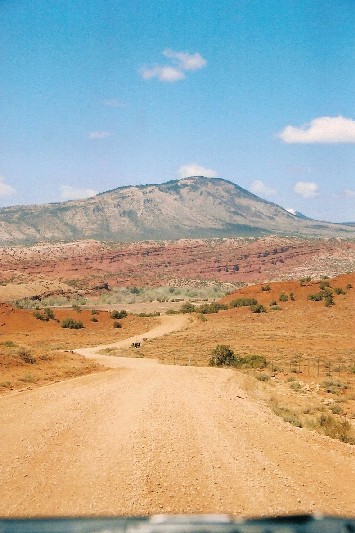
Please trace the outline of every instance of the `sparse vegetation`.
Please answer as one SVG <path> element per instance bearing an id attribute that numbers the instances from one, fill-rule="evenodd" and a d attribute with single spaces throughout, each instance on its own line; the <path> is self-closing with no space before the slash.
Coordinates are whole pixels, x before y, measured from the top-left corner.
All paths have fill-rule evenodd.
<path id="1" fill-rule="evenodd" d="M 18 347 L 17 346 L 17 344 L 10 340 L 6 341 L 2 342 L 4 343 L 0 343 L 2 344 L 8 348 Z"/>
<path id="2" fill-rule="evenodd" d="M 265 291 L 267 292 L 271 290 L 271 288 L 269 284 L 265 285 L 262 285 L 261 287 L 261 291 L 265 292 Z"/>
<path id="3" fill-rule="evenodd" d="M 239 298 L 232 300 L 229 304 L 230 308 L 247 306 L 256 305 L 258 304 L 257 300 L 253 298 Z"/>
<path id="4" fill-rule="evenodd" d="M 347 389 L 348 385 L 339 381 L 326 380 L 321 383 L 321 385 L 326 392 L 334 394 L 338 394 Z"/>
<path id="5" fill-rule="evenodd" d="M 271 405 L 272 405 L 272 409 L 273 411 L 276 415 L 281 417 L 284 421 L 296 427 L 302 427 L 302 423 L 297 413 L 293 410 L 284 406 L 282 406 L 278 405 L 278 403 L 274 401 Z"/>
<path id="6" fill-rule="evenodd" d="M 236 366 L 239 368 L 251 368 L 260 369 L 265 368 L 268 366 L 268 362 L 265 356 L 260 355 L 256 354 L 250 354 L 252 355 L 239 356 L 237 357 Z"/>
<path id="7" fill-rule="evenodd" d="M 236 360 L 234 353 L 230 346 L 224 345 L 218 345 L 213 349 L 209 364 L 211 366 L 218 366 L 216 367 L 225 366 L 230 366 L 235 364 Z"/>
<path id="8" fill-rule="evenodd" d="M 318 293 L 308 295 L 308 300 L 313 301 L 321 301 L 323 298 L 324 294 L 322 292 L 318 292 Z"/>
<path id="9" fill-rule="evenodd" d="M 330 294 L 326 295 L 328 296 L 325 296 L 324 302 L 325 300 L 325 306 L 328 307 L 335 305 L 335 303 L 332 295 Z"/>
<path id="10" fill-rule="evenodd" d="M 122 311 L 114 310 L 110 313 L 110 317 L 113 319 L 121 319 L 126 318 L 128 314 L 126 310 L 120 310 Z"/>
<path id="11" fill-rule="evenodd" d="M 344 295 L 347 293 L 344 291 L 345 290 L 339 287 L 335 287 L 337 288 L 334 288 L 334 292 L 338 295 Z"/>
<path id="12" fill-rule="evenodd" d="M 263 305 L 259 304 L 254 304 L 256 305 L 251 305 L 250 308 L 253 314 L 254 313 L 266 313 L 266 309 Z"/>
<path id="13" fill-rule="evenodd" d="M 344 417 L 334 415 L 330 413 L 328 414 L 322 413 L 313 423 L 313 428 L 325 435 L 335 439 L 354 444 L 354 439 L 350 436 L 351 429 L 351 425 L 348 419 Z"/>
<path id="14" fill-rule="evenodd" d="M 37 319 L 44 321 L 48 321 L 51 319 L 55 320 L 55 316 L 53 310 L 47 307 L 41 312 L 42 311 L 37 310 L 33 312 L 33 316 Z"/>
<path id="15" fill-rule="evenodd" d="M 122 328 L 122 324 L 118 321 L 115 320 L 113 323 L 113 327 L 115 328 L 119 328 L 118 329 Z"/>
<path id="16" fill-rule="evenodd" d="M 198 286 L 172 286 L 150 287 L 135 287 L 134 291 L 130 288 L 114 287 L 110 292 L 99 296 L 100 303 L 109 304 L 123 304 L 158 301 L 161 302 L 171 302 L 182 301 L 192 299 L 197 299 L 201 300 L 213 298 L 221 298 L 230 290 L 231 284 L 228 286 L 220 282 L 209 280 L 208 281 L 200 282 Z M 236 288 L 240 287 L 244 283 L 238 283 L 231 286 Z"/>
<path id="17" fill-rule="evenodd" d="M 161 313 L 158 311 L 154 312 L 142 312 L 137 314 L 137 316 L 142 317 L 156 317 L 160 316 Z M 168 313 L 166 314 L 170 314 L 172 313 Z"/>
<path id="18" fill-rule="evenodd" d="M 208 314 L 217 313 L 221 310 L 225 310 L 229 307 L 227 305 L 216 302 L 213 302 L 209 304 L 204 304 L 199 306 L 194 309 L 197 311 L 203 314 Z"/>
<path id="19" fill-rule="evenodd" d="M 84 327 L 83 323 L 81 321 L 77 321 L 71 318 L 66 318 L 61 322 L 61 326 L 62 328 L 75 329 L 80 329 Z"/>
<path id="20" fill-rule="evenodd" d="M 301 288 L 302 286 L 306 286 L 307 284 L 307 283 L 311 282 L 312 278 L 309 276 L 305 277 L 300 279 L 300 284 Z"/>
<path id="21" fill-rule="evenodd" d="M 263 374 L 265 373 L 261 374 L 260 374 L 256 376 L 257 379 L 262 382 L 267 382 L 270 378 L 271 377 L 267 374 Z"/>
<path id="22" fill-rule="evenodd" d="M 23 362 L 27 363 L 28 364 L 35 364 L 36 362 L 36 358 L 32 356 L 31 352 L 28 349 L 24 348 L 20 348 L 17 353 L 17 354 Z"/>

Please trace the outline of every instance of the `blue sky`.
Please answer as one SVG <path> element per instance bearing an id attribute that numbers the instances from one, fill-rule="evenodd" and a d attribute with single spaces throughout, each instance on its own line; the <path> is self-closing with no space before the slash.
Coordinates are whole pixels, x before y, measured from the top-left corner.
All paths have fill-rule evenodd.
<path id="1" fill-rule="evenodd" d="M 354 0 L 79 0 L 0 0 L 0 206 L 41 203 L 84 197 L 125 185 L 163 182 L 193 174 L 221 177 L 230 180 L 264 198 L 317 219 L 336 221 L 355 221 L 355 4 Z"/>

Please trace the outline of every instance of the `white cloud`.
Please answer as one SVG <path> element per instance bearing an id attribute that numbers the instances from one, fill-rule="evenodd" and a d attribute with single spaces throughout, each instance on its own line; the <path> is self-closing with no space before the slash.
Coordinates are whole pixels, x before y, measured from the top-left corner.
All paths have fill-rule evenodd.
<path id="1" fill-rule="evenodd" d="M 95 140 L 99 139 L 103 139 L 107 138 L 111 136 L 111 133 L 108 131 L 93 131 L 89 133 L 89 138 Z"/>
<path id="2" fill-rule="evenodd" d="M 291 208 L 287 208 L 286 211 L 293 215 L 296 215 L 297 213 L 295 209 Z"/>
<path id="3" fill-rule="evenodd" d="M 178 52 L 168 49 L 163 52 L 163 55 L 171 59 L 176 61 L 179 69 L 184 70 L 190 70 L 192 71 L 201 69 L 207 65 L 207 61 L 198 53 L 191 54 L 184 52 Z"/>
<path id="4" fill-rule="evenodd" d="M 16 191 L 8 184 L 6 182 L 4 177 L 0 176 L 0 197 L 7 196 L 15 193 Z"/>
<path id="5" fill-rule="evenodd" d="M 185 78 L 185 74 L 180 70 L 174 67 L 168 66 L 155 66 L 151 68 L 143 68 L 140 72 L 143 79 L 148 80 L 155 77 L 159 79 L 159 81 L 171 82 L 175 82 Z"/>
<path id="6" fill-rule="evenodd" d="M 180 178 L 184 178 L 194 176 L 202 176 L 211 178 L 216 177 L 217 177 L 218 173 L 215 170 L 206 168 L 199 165 L 195 163 L 189 163 L 191 164 L 181 166 L 178 171 L 180 176 Z"/>
<path id="7" fill-rule="evenodd" d="M 300 127 L 295 127 L 290 125 L 284 128 L 278 135 L 284 142 L 289 143 L 355 143 L 355 120 L 340 116 L 334 117 L 329 117 L 325 116 L 314 119 L 309 123 L 305 124 Z"/>
<path id="8" fill-rule="evenodd" d="M 258 195 L 258 194 L 266 196 L 271 196 L 276 194 L 277 190 L 264 184 L 261 180 L 255 180 L 251 183 L 250 190 L 252 192 Z"/>
<path id="9" fill-rule="evenodd" d="M 185 72 L 199 70 L 207 65 L 207 61 L 197 52 L 193 54 L 190 54 L 186 52 L 179 52 L 168 49 L 163 52 L 163 55 L 172 61 L 173 65 L 155 65 L 152 67 L 145 67 L 140 70 L 140 74 L 145 81 L 156 77 L 159 81 L 168 82 L 175 82 L 186 78 Z"/>
<path id="10" fill-rule="evenodd" d="M 310 182 L 300 181 L 295 184 L 293 189 L 295 193 L 299 194 L 300 195 L 304 198 L 313 198 L 319 195 L 318 189 L 318 185 L 314 182 Z"/>
<path id="11" fill-rule="evenodd" d="M 60 187 L 61 198 L 64 200 L 72 200 L 83 199 L 97 195 L 97 191 L 90 189 L 82 188 L 78 188 L 64 185 Z"/>

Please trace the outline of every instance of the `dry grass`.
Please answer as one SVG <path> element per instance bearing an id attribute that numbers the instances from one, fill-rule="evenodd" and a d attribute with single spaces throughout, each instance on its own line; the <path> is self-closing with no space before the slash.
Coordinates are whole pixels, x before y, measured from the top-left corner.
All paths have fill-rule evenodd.
<path id="1" fill-rule="evenodd" d="M 71 352 L 75 348 L 113 342 L 144 332 L 157 322 L 151 318 L 142 318 L 130 315 L 121 320 L 122 328 L 114 328 L 114 321 L 108 312 L 102 311 L 94 315 L 88 310 L 79 312 L 74 310 L 54 310 L 55 320 L 42 321 L 35 318 L 32 311 L 14 309 L 3 304 L 0 308 L 0 393 L 36 386 L 93 372 L 106 370 L 105 368 Z M 79 330 L 63 329 L 60 324 L 64 318 L 71 318 L 83 322 L 84 328 Z M 97 318 L 97 322 L 92 322 L 93 315 Z"/>
<path id="2" fill-rule="evenodd" d="M 289 294 L 293 291 L 294 299 L 282 303 L 282 310 L 277 312 L 269 311 L 259 315 L 251 313 L 250 308 L 236 308 L 205 316 L 201 321 L 198 314 L 191 315 L 190 329 L 146 342 L 139 350 L 140 356 L 158 358 L 166 364 L 208 365 L 212 350 L 219 344 L 229 345 L 237 356 L 249 359 L 249 363 L 238 368 L 259 379 L 258 391 L 264 386 L 264 399 L 268 400 L 279 386 L 286 391 L 278 406 L 278 413 L 303 427 L 308 427 L 329 435 L 333 432 L 343 440 L 352 440 L 352 431 L 344 421 L 344 415 L 348 419 L 355 418 L 355 372 L 354 341 L 352 337 L 355 303 L 355 289 L 348 290 L 345 295 L 334 295 L 335 307 L 327 308 L 323 302 L 308 301 L 308 295 L 320 285 L 313 281 L 302 287 L 299 282 L 271 283 L 271 291 L 262 291 L 259 285 L 238 290 L 238 297 L 253 297 L 266 306 L 282 292 Z M 340 276 L 336 282 L 330 281 L 331 286 L 345 286 L 350 283 L 355 286 L 354 275 Z M 252 356 L 260 356 L 267 359 L 267 368 L 252 363 L 259 359 Z M 119 355 L 136 356 L 138 352 L 128 349 Z M 315 409 L 312 415 L 302 412 L 308 409 Z M 236 298 L 235 294 L 228 299 Z"/>

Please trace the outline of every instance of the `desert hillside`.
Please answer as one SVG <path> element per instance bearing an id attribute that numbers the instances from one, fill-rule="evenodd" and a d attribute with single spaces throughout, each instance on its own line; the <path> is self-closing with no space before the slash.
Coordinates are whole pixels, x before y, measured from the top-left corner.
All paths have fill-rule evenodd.
<path id="1" fill-rule="evenodd" d="M 258 239 L 254 238 L 240 239 L 230 238 L 206 240 L 201 239 L 158 242 L 147 242 L 124 244 L 103 243 L 92 241 L 52 244 L 40 244 L 27 247 L 0 247 L 0 301 L 11 301 L 21 298 L 54 296 L 71 298 L 80 295 L 115 302 L 116 291 L 126 287 L 134 288 L 167 286 L 171 288 L 171 299 L 178 297 L 178 290 L 190 287 L 220 287 L 224 290 L 232 290 L 244 284 L 264 281 L 296 279 L 309 276 L 316 278 L 324 275 L 333 276 L 355 270 L 355 242 L 351 240 L 333 239 L 305 239 L 271 236 Z"/>

